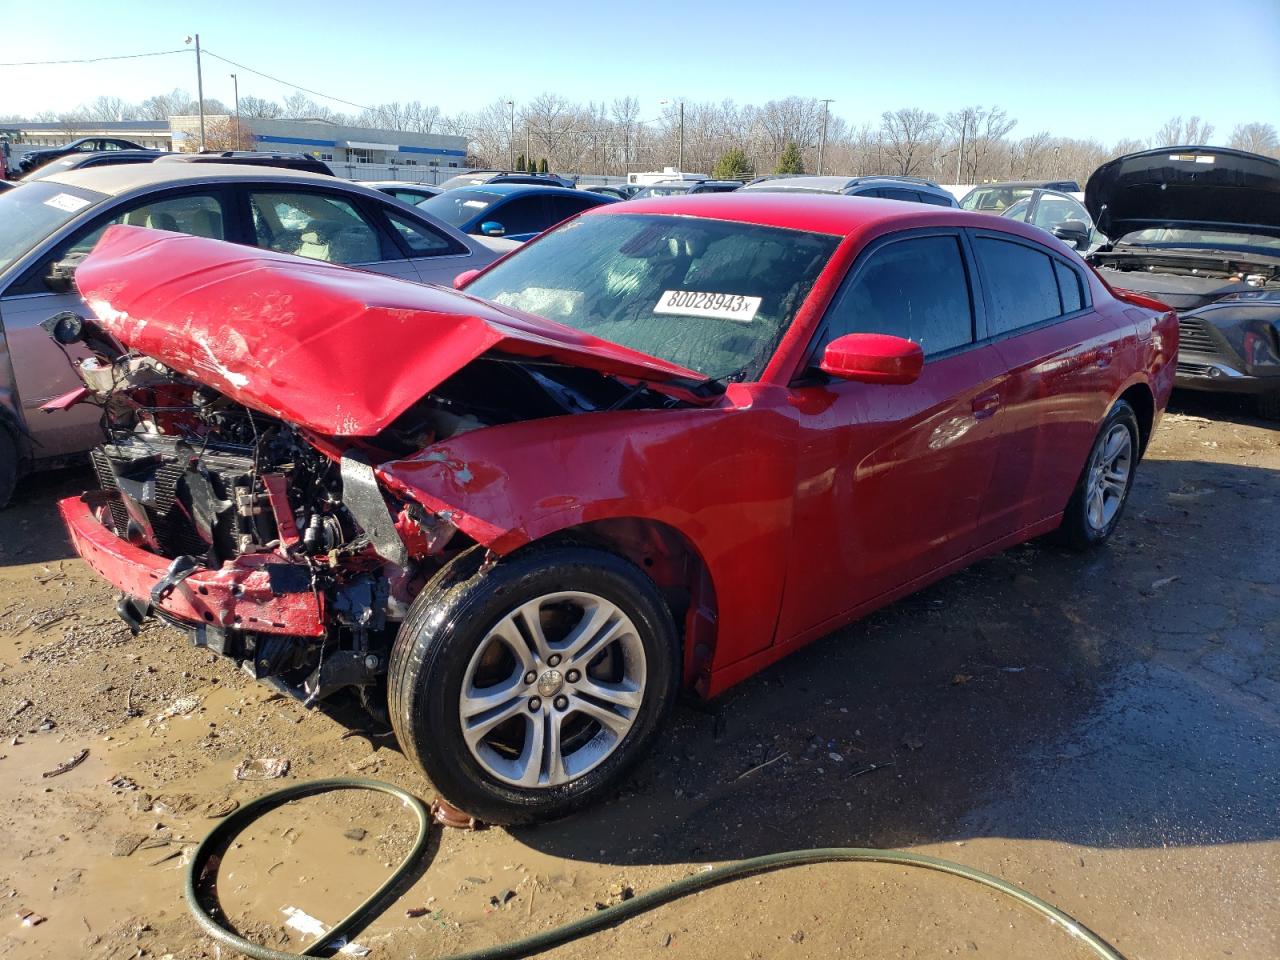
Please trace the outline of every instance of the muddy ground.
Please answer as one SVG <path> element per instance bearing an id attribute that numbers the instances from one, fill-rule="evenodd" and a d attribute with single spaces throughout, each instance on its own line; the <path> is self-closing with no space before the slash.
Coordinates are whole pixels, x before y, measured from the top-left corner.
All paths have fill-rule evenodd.
<path id="1" fill-rule="evenodd" d="M 540 930 L 714 863 L 767 852 L 821 845 L 898 847 L 955 859 L 1024 885 L 1099 931 L 1131 959 L 1277 958 L 1280 944 L 1280 431 L 1250 419 L 1235 402 L 1180 397 L 1150 450 L 1116 541 L 1085 557 L 1036 543 L 1007 552 L 818 643 L 709 704 L 685 705 L 618 799 L 578 817 L 539 829 L 443 833 L 416 884 L 357 938 L 376 957 L 431 957 Z M 346 704 L 308 713 L 159 625 L 133 639 L 111 612 L 112 594 L 73 556 L 52 505 L 90 482 L 83 472 L 29 478 L 0 522 L 0 957 L 219 957 L 188 918 L 181 896 L 185 858 L 219 812 L 283 783 L 353 773 L 394 781 L 427 798 L 433 790 L 398 753 L 394 740 Z M 684 901 L 547 956 L 562 958 L 781 957 L 1084 957 L 1083 949 L 1033 914 L 961 881 L 891 866 L 815 866 L 740 882 Z M 222 862 L 220 901 L 242 931 L 279 948 L 299 951 L 310 938 L 284 925 L 287 906 L 332 923 L 379 882 L 410 842 L 412 826 L 392 801 L 340 795 L 303 801 L 260 820 Z M 288 759 L 285 781 L 237 782 L 232 771 L 245 758 Z M 86 759 L 64 774 L 43 776 L 87 749 Z M 47 919 L 28 927 L 17 916 L 28 909 Z"/>

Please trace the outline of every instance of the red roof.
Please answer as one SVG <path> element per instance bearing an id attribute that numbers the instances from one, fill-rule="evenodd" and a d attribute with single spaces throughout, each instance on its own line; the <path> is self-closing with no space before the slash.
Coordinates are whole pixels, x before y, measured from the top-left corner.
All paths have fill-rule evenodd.
<path id="1" fill-rule="evenodd" d="M 648 198 L 607 205 L 588 211 L 587 215 L 658 214 L 694 216 L 844 236 L 890 222 L 896 227 L 952 225 L 1008 229 L 1012 222 L 955 208 L 875 198 L 825 194 L 794 194 L 752 191 L 748 192 L 715 193 Z"/>

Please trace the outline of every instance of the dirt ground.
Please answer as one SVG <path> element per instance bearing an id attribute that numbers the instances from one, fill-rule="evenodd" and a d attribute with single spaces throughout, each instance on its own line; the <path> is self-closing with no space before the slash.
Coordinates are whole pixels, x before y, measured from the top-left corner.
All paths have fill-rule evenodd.
<path id="1" fill-rule="evenodd" d="M 443 832 L 415 885 L 357 937 L 374 957 L 429 958 L 541 930 L 712 864 L 766 852 L 829 845 L 895 847 L 951 858 L 1008 879 L 1061 906 L 1135 960 L 1280 957 L 1280 436 L 1232 402 L 1181 396 L 1157 433 L 1115 542 L 1087 557 L 1035 543 L 1004 553 L 818 643 L 708 704 L 686 704 L 616 800 L 567 821 L 535 829 Z M 222 957 L 189 919 L 181 897 L 185 859 L 220 811 L 284 783 L 352 773 L 393 781 L 426 798 L 433 790 L 400 755 L 393 739 L 346 703 L 313 712 L 270 692 L 171 630 L 152 624 L 135 640 L 112 614 L 113 594 L 74 557 L 54 513 L 55 500 L 90 485 L 85 472 L 31 477 L 0 523 L 0 957 Z M 1036 957 L 1043 960 L 1086 956 L 1079 944 L 1026 910 L 956 879 L 892 866 L 814 866 L 738 882 L 664 908 L 547 957 Z M 281 949 L 300 951 L 310 938 L 285 924 L 287 906 L 332 924 L 376 885 L 411 842 L 413 824 L 392 800 L 331 794 L 278 809 L 243 835 L 221 864 L 220 902 L 241 931 Z M 238 782 L 232 771 L 245 758 L 288 759 L 286 780 Z M 67 773 L 44 776 L 87 749 L 87 757 Z M 28 909 L 48 919 L 32 927 L 18 919 Z"/>

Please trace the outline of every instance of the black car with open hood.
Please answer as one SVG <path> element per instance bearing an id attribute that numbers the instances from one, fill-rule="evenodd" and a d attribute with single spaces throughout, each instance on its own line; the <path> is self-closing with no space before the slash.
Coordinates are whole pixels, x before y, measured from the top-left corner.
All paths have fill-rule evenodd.
<path id="1" fill-rule="evenodd" d="M 1180 343 L 1177 384 L 1184 388 L 1252 394 L 1262 415 L 1280 420 L 1280 160 L 1226 148 L 1176 145 L 1118 157 L 1097 168 L 1086 184 L 1085 204 L 1098 229 L 1110 241 L 1088 257 L 1109 284 L 1160 299 L 1179 312 Z"/>

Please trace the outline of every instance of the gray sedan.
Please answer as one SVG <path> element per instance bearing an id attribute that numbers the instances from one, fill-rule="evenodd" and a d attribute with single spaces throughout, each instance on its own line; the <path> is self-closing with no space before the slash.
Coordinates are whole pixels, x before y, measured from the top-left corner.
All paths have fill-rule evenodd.
<path id="1" fill-rule="evenodd" d="M 0 195 L 0 507 L 5 503 L 18 473 L 66 460 L 100 443 L 99 410 L 86 404 L 45 414 L 40 406 L 80 386 L 70 362 L 39 324 L 60 311 L 90 312 L 73 285 L 74 268 L 110 224 L 136 225 L 240 243 L 423 282 L 449 283 L 460 272 L 486 265 L 518 244 L 504 240 L 469 236 L 416 209 L 411 209 L 372 189 L 316 174 L 217 164 L 140 164 L 70 171 L 23 184 Z"/>

